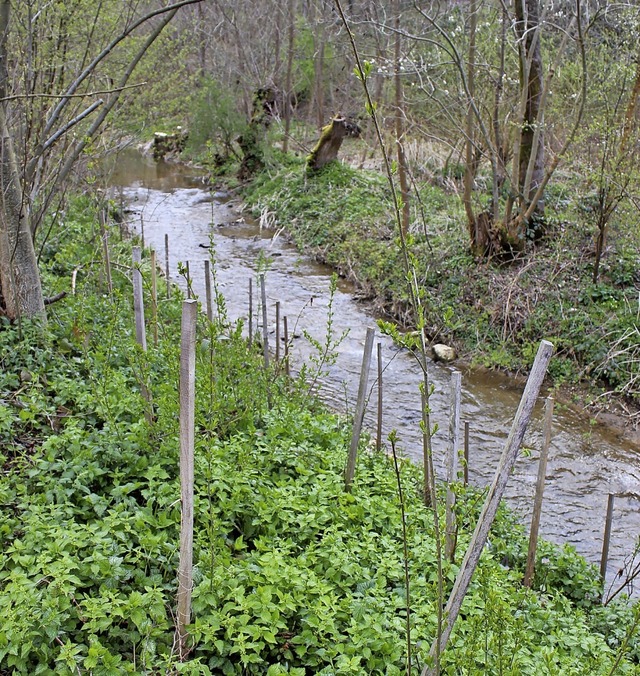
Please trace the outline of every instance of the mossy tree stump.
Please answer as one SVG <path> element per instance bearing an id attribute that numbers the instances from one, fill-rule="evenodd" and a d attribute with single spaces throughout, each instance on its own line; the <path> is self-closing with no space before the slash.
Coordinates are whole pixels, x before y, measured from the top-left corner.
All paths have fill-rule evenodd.
<path id="1" fill-rule="evenodd" d="M 337 156 L 344 139 L 349 137 L 354 138 L 359 138 L 361 133 L 360 127 L 354 122 L 343 116 L 337 116 L 327 125 L 322 130 L 319 140 L 307 159 L 307 170 L 317 170 L 332 161 L 337 159 Z"/>

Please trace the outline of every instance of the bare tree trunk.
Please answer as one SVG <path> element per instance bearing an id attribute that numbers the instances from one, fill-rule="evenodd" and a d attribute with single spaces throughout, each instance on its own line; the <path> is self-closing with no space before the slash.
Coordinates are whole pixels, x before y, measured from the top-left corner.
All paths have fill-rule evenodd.
<path id="1" fill-rule="evenodd" d="M 0 102 L 0 294 L 4 302 L 4 311 L 11 319 L 40 316 L 46 318 L 43 296 L 31 232 L 28 206 L 22 193 L 19 170 L 7 121 L 8 102 L 4 100 Z M 7 96 L 7 49 L 6 44 L 10 18 L 10 0 L 0 0 L 0 100 Z"/>
<path id="2" fill-rule="evenodd" d="M 465 133 L 465 168 L 463 201 L 468 224 L 471 250 L 477 253 L 485 253 L 481 251 L 484 247 L 478 231 L 478 222 L 473 208 L 472 199 L 473 184 L 475 180 L 474 143 L 474 115 L 471 103 L 475 95 L 475 66 L 477 15 L 477 0 L 471 0 L 469 8 L 469 39 L 467 73 L 467 90 L 468 104 Z"/>
<path id="3" fill-rule="evenodd" d="M 286 74 L 284 98 L 284 121 L 285 125 L 282 149 L 285 154 L 288 152 L 292 110 L 292 76 L 295 41 L 295 0 L 288 0 L 287 9 L 288 7 L 288 35 L 287 58 Z"/>
<path id="4" fill-rule="evenodd" d="M 404 235 L 408 233 L 410 221 L 409 187 L 408 180 L 408 169 L 404 145 L 404 106 L 401 76 L 401 43 L 400 20 L 400 1 L 396 0 L 395 7 L 395 29 L 394 62 L 395 106 L 395 119 L 398 166 L 398 174 L 402 204 L 402 230 Z"/>
<path id="5" fill-rule="evenodd" d="M 540 41 L 539 0 L 515 0 L 516 32 L 521 43 L 520 52 L 520 80 L 525 96 L 525 108 L 520 137 L 520 150 L 518 174 L 522 205 L 521 210 L 526 211 L 544 178 L 544 133 L 541 127 L 544 123 L 541 111 L 543 84 L 543 70 Z M 544 199 L 539 199 L 534 212 L 538 216 L 544 215 Z"/>

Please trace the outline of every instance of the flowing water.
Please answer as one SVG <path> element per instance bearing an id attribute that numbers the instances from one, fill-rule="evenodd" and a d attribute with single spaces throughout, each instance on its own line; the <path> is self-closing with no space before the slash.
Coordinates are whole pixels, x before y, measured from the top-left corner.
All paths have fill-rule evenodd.
<path id="1" fill-rule="evenodd" d="M 177 271 L 178 263 L 188 263 L 195 293 L 204 300 L 204 262 L 209 256 L 210 237 L 214 243 L 217 281 L 231 319 L 247 318 L 249 309 L 249 279 L 253 279 L 255 314 L 258 306 L 257 269 L 267 259 L 266 288 L 270 324 L 275 322 L 274 305 L 279 300 L 282 316 L 287 315 L 290 333 L 294 333 L 292 361 L 296 366 L 315 354 L 303 331 L 324 343 L 327 325 L 331 271 L 301 255 L 274 232 L 245 219 L 220 193 L 211 195 L 194 172 L 146 160 L 135 154 L 121 156 L 110 179 L 114 192 L 124 200 L 129 226 L 139 234 L 143 226 L 145 244 L 157 250 L 159 264 L 164 268 L 166 234 L 169 242 L 169 268 L 172 281 L 185 285 Z M 599 564 L 608 494 L 616 494 L 608 571 L 610 582 L 632 552 L 640 529 L 640 449 L 571 409 L 556 405 L 540 530 L 541 536 L 558 543 L 570 543 L 589 560 Z M 523 384 L 499 374 L 472 370 L 463 372 L 462 420 L 470 423 L 469 482 L 480 487 L 490 484 L 523 390 Z M 338 412 L 354 411 L 366 327 L 375 325 L 375 319 L 354 299 L 352 286 L 341 281 L 332 303 L 334 336 L 349 332 L 337 349 L 338 359 L 322 382 L 322 395 Z M 377 331 L 376 341 L 381 343 L 384 372 L 383 439 L 392 428 L 398 431 L 399 443 L 407 455 L 421 463 L 419 369 L 411 356 Z M 542 435 L 543 403 L 540 399 L 524 443 L 533 452 L 521 454 L 508 484 L 506 500 L 526 524 L 530 521 Z M 447 443 L 450 367 L 430 363 L 430 378 L 436 389 L 431 401 L 433 419 L 440 427 L 433 441 L 434 457 L 440 477 L 444 474 L 442 459 Z M 373 388 L 364 424 L 375 431 L 377 394 Z M 369 383 L 376 382 L 375 354 Z"/>

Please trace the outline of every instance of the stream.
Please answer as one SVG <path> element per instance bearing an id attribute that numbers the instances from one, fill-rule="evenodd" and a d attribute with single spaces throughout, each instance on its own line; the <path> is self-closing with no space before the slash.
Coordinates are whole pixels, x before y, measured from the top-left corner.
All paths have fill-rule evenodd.
<path id="1" fill-rule="evenodd" d="M 222 194 L 209 193 L 196 171 L 155 162 L 129 151 L 120 155 L 109 179 L 114 199 L 123 199 L 130 228 L 139 234 L 143 226 L 145 245 L 156 250 L 160 267 L 165 266 L 165 235 L 168 235 L 170 279 L 184 287 L 184 279 L 177 274 L 178 262 L 188 263 L 195 293 L 205 302 L 204 266 L 211 236 L 215 247 L 217 284 L 225 299 L 229 319 L 247 318 L 249 310 L 249 280 L 254 279 L 254 314 L 258 308 L 257 270 L 261 260 L 268 259 L 266 283 L 269 324 L 275 324 L 275 303 L 279 300 L 281 316 L 287 315 L 290 334 L 295 333 L 290 361 L 296 368 L 316 353 L 302 331 L 325 343 L 332 271 L 300 254 L 278 234 L 244 218 Z M 591 562 L 599 565 L 608 494 L 616 494 L 607 576 L 609 584 L 633 552 L 640 529 L 640 449 L 573 410 L 556 404 L 539 535 L 558 544 L 569 543 Z M 462 375 L 462 420 L 470 423 L 469 481 L 475 486 L 486 486 L 491 482 L 523 390 L 523 383 L 493 372 L 465 370 Z M 392 429 L 397 430 L 400 447 L 407 456 L 422 464 L 422 441 L 420 429 L 420 371 L 412 356 L 376 330 L 376 342 L 380 342 L 384 367 L 383 440 Z M 353 297 L 353 286 L 341 280 L 332 302 L 334 337 L 349 332 L 337 349 L 338 358 L 322 381 L 321 396 L 340 413 L 354 411 L 366 329 L 376 321 Z M 507 487 L 506 501 L 528 527 L 531 518 L 545 403 L 540 398 L 523 445 L 533 451 L 520 455 Z M 433 440 L 434 461 L 440 478 L 444 476 L 443 458 L 447 443 L 450 366 L 429 363 L 430 379 L 436 390 L 431 398 L 432 420 L 440 426 Z M 371 397 L 365 416 L 365 426 L 375 431 L 377 365 L 374 351 L 370 379 Z M 269 338 L 273 350 L 274 333 Z"/>

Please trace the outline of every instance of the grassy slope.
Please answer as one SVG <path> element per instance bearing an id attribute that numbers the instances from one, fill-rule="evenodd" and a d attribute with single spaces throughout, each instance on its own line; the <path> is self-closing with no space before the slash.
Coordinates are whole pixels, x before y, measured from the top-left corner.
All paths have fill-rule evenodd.
<path id="1" fill-rule="evenodd" d="M 0 512 L 0 674 L 47 674 L 182 673 L 195 674 L 399 674 L 403 672 L 405 611 L 400 518 L 394 474 L 388 457 L 362 454 L 352 494 L 343 493 L 341 476 L 349 434 L 343 422 L 305 401 L 306 388 L 262 374 L 259 353 L 250 351 L 236 329 L 199 320 L 197 368 L 197 464 L 193 653 L 187 662 L 179 665 L 172 654 L 179 518 L 177 389 L 180 298 L 160 301 L 160 343 L 143 354 L 134 343 L 128 244 L 113 246 L 115 295 L 110 300 L 100 279 L 100 245 L 92 234 L 93 209 L 67 214 L 64 233 L 55 233 L 43 254 L 46 293 L 69 289 L 72 270 L 78 269 L 77 292 L 50 308 L 49 328 L 0 326 Z M 542 543 L 535 592 L 520 587 L 525 540 L 508 515 L 501 513 L 444 661 L 445 674 L 608 674 L 634 611 L 624 603 L 605 610 L 598 606 L 599 584 L 594 570 L 573 553 Z M 414 649 L 422 662 L 435 630 L 436 576 L 432 518 L 420 504 L 418 470 L 406 462 L 401 471 L 407 498 Z M 460 552 L 479 509 L 480 495 L 459 491 Z M 143 377 L 153 395 L 155 423 L 147 424 L 139 385 Z M 635 673 L 638 649 L 632 640 L 617 673 Z M 450 585 L 457 568 L 445 565 L 446 586 Z M 267 384 L 273 405 L 267 407 Z"/>
<path id="2" fill-rule="evenodd" d="M 637 318 L 640 281 L 637 234 L 622 230 L 612 233 L 598 285 L 592 285 L 593 244 L 589 228 L 557 218 L 561 208 L 567 208 L 566 196 L 549 194 L 546 207 L 551 216 L 549 237 L 540 247 L 528 249 L 522 259 L 506 264 L 496 261 L 474 260 L 468 252 L 459 197 L 432 186 L 422 186 L 414 235 L 410 244 L 415 272 L 423 289 L 428 327 L 433 341 L 453 343 L 464 358 L 482 366 L 520 372 L 530 368 L 540 339 L 552 340 L 557 351 L 549 370 L 556 384 L 597 384 L 637 407 L 640 402 L 640 344 Z M 333 266 L 358 285 L 363 296 L 374 303 L 378 310 L 405 324 L 411 324 L 406 301 L 404 270 L 395 236 L 388 184 L 378 173 L 356 170 L 336 163 L 313 175 L 306 176 L 301 162 L 265 170 L 244 190 L 244 199 L 254 213 L 271 212 L 273 221 L 285 227 L 297 245 Z M 603 390 L 593 389 L 593 397 Z"/>

